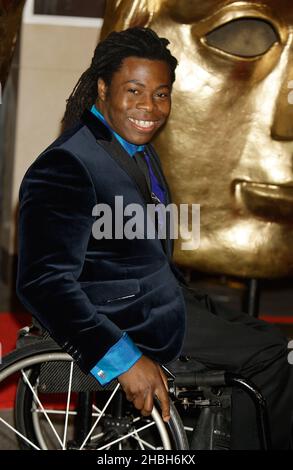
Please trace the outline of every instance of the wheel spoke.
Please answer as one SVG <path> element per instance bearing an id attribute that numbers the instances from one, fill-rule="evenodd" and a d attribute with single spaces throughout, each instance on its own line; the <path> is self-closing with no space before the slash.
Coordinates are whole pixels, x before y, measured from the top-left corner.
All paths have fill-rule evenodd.
<path id="1" fill-rule="evenodd" d="M 101 410 L 95 405 L 93 404 L 92 406 L 95 411 L 99 414 L 101 414 Z"/>
<path id="2" fill-rule="evenodd" d="M 185 431 L 193 432 L 194 427 L 193 429 L 193 427 L 185 426 L 184 427 Z"/>
<path id="3" fill-rule="evenodd" d="M 154 420 L 153 422 L 149 423 L 148 424 L 125 435 L 112 441 L 111 443 L 107 443 L 107 444 L 103 446 L 98 448 L 97 450 L 102 450 L 108 447 L 110 447 L 118 442 L 119 442 L 128 438 L 129 437 L 133 436 L 136 433 L 140 432 L 145 429 L 146 429 L 155 424 Z"/>
<path id="4" fill-rule="evenodd" d="M 93 441 L 97 439 L 99 439 L 105 435 L 104 431 L 103 433 L 102 431 L 101 433 L 94 435 L 91 436 L 91 441 Z"/>
<path id="5" fill-rule="evenodd" d="M 154 450 L 160 450 L 164 448 L 162 447 L 158 447 L 154 446 L 148 442 L 143 439 L 139 436 L 134 435 L 133 438 L 139 441 L 139 445 L 143 444 L 147 447 Z M 139 416 L 133 419 L 133 423 L 146 419 L 141 416 Z M 143 447 L 142 449 L 144 449 Z"/>
<path id="6" fill-rule="evenodd" d="M 44 433 L 42 432 L 40 420 L 39 418 L 40 416 L 37 412 L 36 414 L 37 406 L 37 402 L 36 404 L 34 397 L 33 399 L 32 408 L 31 413 L 34 432 L 36 436 L 38 445 L 39 445 L 42 450 L 48 450 L 48 445 L 47 447 L 46 441 L 44 437 Z"/>
<path id="7" fill-rule="evenodd" d="M 100 420 L 105 411 L 110 403 L 113 397 L 116 393 L 118 389 L 120 386 L 120 384 L 118 383 L 111 395 L 109 399 L 106 403 L 104 407 L 101 411 L 101 413 L 99 417 L 97 419 L 86 437 L 81 446 L 79 450 L 82 450 L 92 433 L 95 428 Z"/>
<path id="8" fill-rule="evenodd" d="M 65 417 L 64 432 L 63 438 L 63 442 L 62 449 L 65 450 L 66 450 L 66 442 L 68 423 L 69 410 L 71 395 L 72 384 L 73 370 L 73 362 L 71 362 L 70 367 L 69 381 L 68 390 L 67 401 Z"/>
<path id="9" fill-rule="evenodd" d="M 136 430 L 136 432 L 133 436 L 133 438 L 137 440 L 139 444 L 141 450 L 145 450 L 143 445 L 143 441 L 139 436 L 137 432 Z"/>
<path id="10" fill-rule="evenodd" d="M 65 415 L 66 411 L 62 410 L 47 409 L 47 407 L 45 410 L 47 414 Z M 68 414 L 68 415 L 73 416 L 77 415 L 77 411 L 72 410 L 70 411 L 69 409 Z M 43 410 L 39 409 L 35 409 L 34 412 L 39 414 L 43 414 Z M 95 412 L 97 413 L 92 413 L 92 417 L 96 417 L 100 416 L 100 412 Z"/>
<path id="11" fill-rule="evenodd" d="M 64 415 L 66 414 L 66 411 L 62 410 L 56 410 L 44 409 L 47 414 L 51 414 Z M 43 414 L 45 412 L 41 409 L 35 409 L 34 412 L 39 414 Z M 77 412 L 75 411 L 70 411 L 69 410 L 68 415 L 73 415 L 71 416 L 77 415 Z"/>
<path id="12" fill-rule="evenodd" d="M 0 422 L 1 422 L 5 425 L 10 429 L 15 432 L 15 433 L 29 444 L 35 449 L 37 450 L 41 450 L 40 448 L 35 445 L 32 441 L 27 438 L 21 433 L 18 431 L 12 426 L 8 423 L 2 418 L 0 416 Z"/>
<path id="13" fill-rule="evenodd" d="M 163 448 L 161 447 L 157 447 L 151 444 L 143 439 L 139 436 L 134 435 L 133 438 L 139 441 L 139 444 L 143 445 L 153 450 L 160 450 Z M 144 449 L 144 447 L 140 447 L 143 449 Z"/>
<path id="14" fill-rule="evenodd" d="M 42 410 L 52 430 L 61 446 L 62 447 L 63 445 L 61 440 L 49 417 L 44 408 L 35 391 L 28 378 L 26 374 L 22 369 L 21 372 L 25 382 L 29 387 L 35 399 Z"/>

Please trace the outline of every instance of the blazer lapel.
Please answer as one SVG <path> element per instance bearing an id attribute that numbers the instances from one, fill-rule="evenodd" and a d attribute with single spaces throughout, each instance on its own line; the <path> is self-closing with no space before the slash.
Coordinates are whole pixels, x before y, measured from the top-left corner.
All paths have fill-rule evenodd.
<path id="1" fill-rule="evenodd" d="M 138 189 L 142 195 L 146 203 L 153 203 L 151 195 L 146 179 L 143 173 L 135 161 L 129 155 L 116 139 L 115 136 L 110 143 L 105 141 L 99 142 L 100 144 L 109 154 L 117 163 L 129 176 L 135 183 Z"/>

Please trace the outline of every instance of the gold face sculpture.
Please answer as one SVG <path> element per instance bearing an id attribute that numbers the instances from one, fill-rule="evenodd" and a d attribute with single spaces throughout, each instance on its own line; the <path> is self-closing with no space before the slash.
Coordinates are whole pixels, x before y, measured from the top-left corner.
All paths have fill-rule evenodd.
<path id="1" fill-rule="evenodd" d="M 102 35 L 104 37 L 112 30 L 120 30 L 134 25 L 151 26 L 159 35 L 169 38 L 171 51 L 179 61 L 172 97 L 172 111 L 167 124 L 155 141 L 175 203 L 201 204 L 201 240 L 199 248 L 189 251 L 180 250 L 180 239 L 175 245 L 175 259 L 179 264 L 203 271 L 249 277 L 279 277 L 293 274 L 293 5 L 292 0 L 262 0 L 237 2 L 229 0 L 119 0 L 108 1 Z"/>
<path id="2" fill-rule="evenodd" d="M 23 0 L 0 0 L 0 82 L 1 84 L 0 93 L 4 87 L 9 71 L 9 69 L 17 38 L 18 31 L 20 27 L 22 11 L 25 1 Z"/>

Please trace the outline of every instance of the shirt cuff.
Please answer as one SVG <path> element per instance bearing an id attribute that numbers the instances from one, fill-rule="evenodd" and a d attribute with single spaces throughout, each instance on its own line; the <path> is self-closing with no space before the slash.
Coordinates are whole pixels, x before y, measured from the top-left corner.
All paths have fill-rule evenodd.
<path id="1" fill-rule="evenodd" d="M 137 347 L 126 333 L 123 334 L 119 341 L 112 346 L 103 357 L 89 372 L 98 380 L 101 385 L 105 385 L 118 376 L 130 369 L 138 359 L 142 356 L 142 352 Z"/>

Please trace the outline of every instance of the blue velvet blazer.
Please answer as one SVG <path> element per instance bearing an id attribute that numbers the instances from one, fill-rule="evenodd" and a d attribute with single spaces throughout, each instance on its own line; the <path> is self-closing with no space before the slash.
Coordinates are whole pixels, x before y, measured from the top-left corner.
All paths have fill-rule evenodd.
<path id="1" fill-rule="evenodd" d="M 176 278 L 176 269 L 171 261 L 172 251 L 172 240 L 148 239 L 96 239 L 91 230 L 97 217 L 92 215 L 93 207 L 99 203 L 108 203 L 115 210 L 115 195 L 123 196 L 123 204 L 137 203 L 141 205 L 146 213 L 146 205 L 152 201 L 146 179 L 136 163 L 126 152 L 108 129 L 90 112 L 86 111 L 78 125 L 63 134 L 35 160 L 26 173 L 20 186 L 19 229 L 19 250 L 17 284 L 17 294 L 22 302 L 48 331 L 56 342 L 75 359 L 84 371 L 88 372 L 122 336 L 126 331 L 143 353 L 160 363 L 168 363 L 179 355 L 183 341 L 185 325 L 185 307 L 181 289 Z M 170 195 L 158 158 L 152 147 L 148 145 L 148 151 L 159 182 L 167 190 L 167 203 L 170 202 Z"/>

